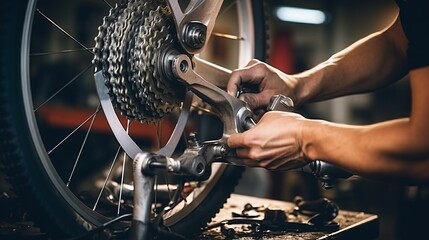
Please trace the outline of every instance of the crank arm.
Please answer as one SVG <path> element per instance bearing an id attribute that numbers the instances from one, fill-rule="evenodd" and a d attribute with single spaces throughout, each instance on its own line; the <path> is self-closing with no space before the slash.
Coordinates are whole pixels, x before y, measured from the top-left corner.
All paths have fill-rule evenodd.
<path id="1" fill-rule="evenodd" d="M 173 57 L 171 63 L 171 69 L 174 75 L 182 81 L 191 91 L 213 107 L 214 111 L 220 116 L 224 123 L 223 139 L 226 139 L 231 134 L 244 131 L 248 129 L 247 124 L 253 118 L 253 113 L 248 106 L 247 103 L 237 98 L 230 95 L 224 90 L 212 83 L 208 81 L 194 70 L 192 61 L 187 55 L 181 54 Z M 223 72 L 222 68 L 207 64 L 201 64 L 205 62 L 200 60 L 198 64 L 199 69 L 203 68 L 206 69 L 211 69 L 214 73 L 211 79 L 219 77 L 223 79 L 229 79 L 229 72 Z M 222 82 L 219 80 L 218 84 Z"/>
<path id="2" fill-rule="evenodd" d="M 178 38 L 183 48 L 190 54 L 196 54 L 202 50 L 212 32 L 216 18 L 218 15 L 223 2 L 223 0 L 210 1 L 202 0 L 191 0 L 186 8 L 183 12 L 178 0 L 168 0 L 167 2 L 171 9 L 174 17 Z"/>
<path id="3" fill-rule="evenodd" d="M 231 70 L 215 64 L 200 58 L 196 56 L 194 56 L 192 60 L 193 60 L 194 67 L 194 71 L 198 73 L 202 78 L 209 82 L 213 84 L 217 87 L 222 89 L 226 91 L 227 87 L 228 80 L 232 72 Z"/>

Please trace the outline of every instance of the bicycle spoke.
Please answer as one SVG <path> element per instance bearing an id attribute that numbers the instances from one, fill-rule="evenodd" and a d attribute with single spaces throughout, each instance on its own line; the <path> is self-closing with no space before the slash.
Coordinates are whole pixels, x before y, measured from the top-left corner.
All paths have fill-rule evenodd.
<path id="1" fill-rule="evenodd" d="M 97 114 L 95 114 L 92 118 L 90 125 L 91 126 L 89 126 L 82 144 L 80 148 L 79 152 L 77 156 L 73 167 L 66 185 L 68 188 L 70 183 L 76 168 L 80 158 L 85 145 L 86 145 L 87 140 L 90 132 L 92 129 L 94 122 L 96 118 Z M 96 112 L 97 112 L 100 110 L 101 106 L 101 104 L 100 103 L 97 107 Z"/>
<path id="2" fill-rule="evenodd" d="M 235 40 L 244 41 L 245 39 L 245 38 L 229 34 L 221 33 L 214 33 L 213 31 L 212 35 L 217 37 L 221 37 L 227 39 Z"/>
<path id="3" fill-rule="evenodd" d="M 79 73 L 69 81 L 57 91 L 49 97 L 42 103 L 37 107 L 35 108 L 33 112 L 36 112 L 53 98 L 59 94 L 61 92 L 68 86 L 81 76 L 87 71 L 93 67 L 95 65 L 93 64 L 90 65 Z"/>
<path id="4" fill-rule="evenodd" d="M 231 9 L 236 3 L 236 1 L 232 1 L 229 5 L 224 8 L 218 15 L 218 20 L 220 15 L 221 16 Z"/>
<path id="5" fill-rule="evenodd" d="M 121 147 L 120 145 L 117 150 L 114 158 L 111 165 L 107 175 L 105 179 L 102 187 L 99 193 L 93 208 L 92 210 L 95 211 L 99 201 L 101 198 L 103 192 L 106 187 L 108 181 L 110 177 L 114 166 L 116 162 L 116 160 L 119 154 Z"/>
<path id="6" fill-rule="evenodd" d="M 30 54 L 30 57 L 41 56 L 46 56 L 58 54 L 69 53 L 79 52 L 83 51 L 87 51 L 88 49 L 93 50 L 95 49 L 93 48 L 87 48 L 89 49 L 81 48 L 83 49 L 78 49 L 62 50 L 50 52 L 34 53 Z"/>
<path id="7" fill-rule="evenodd" d="M 169 181 L 166 173 L 164 176 L 167 188 L 167 189 L 169 200 L 170 201 L 172 200 L 171 189 L 170 191 Z"/>
<path id="8" fill-rule="evenodd" d="M 35 107 L 34 112 L 36 112 L 53 98 L 66 88 L 68 86 L 81 76 L 87 71 L 93 67 L 95 65 L 93 64 L 90 65 L 79 73 L 68 82 L 62 87 L 58 90 L 52 95 L 48 98 L 41 104 L 36 108 Z"/>
<path id="9" fill-rule="evenodd" d="M 94 55 L 94 52 L 89 48 L 84 45 L 79 41 L 76 39 L 70 34 L 62 28 L 56 23 L 42 12 L 41 11 L 40 9 L 36 9 L 37 12 L 44 18 L 59 30 L 62 32 L 71 39 L 85 49 L 85 50 L 93 55 Z"/>
<path id="10" fill-rule="evenodd" d="M 158 149 L 162 147 L 161 144 L 162 146 L 162 140 L 161 138 L 162 134 L 161 129 L 162 131 L 161 126 L 161 122 L 157 122 L 156 124 L 157 132 L 157 147 Z"/>
<path id="11" fill-rule="evenodd" d="M 124 181 L 125 169 L 126 164 L 126 160 L 127 156 L 125 152 L 124 151 L 123 155 L 122 173 L 121 174 L 121 182 L 119 196 L 118 204 L 117 215 L 121 214 L 120 213 L 120 210 L 122 198 L 122 194 Z M 130 120 L 127 120 L 127 123 L 126 132 L 129 133 L 130 127 Z"/>
<path id="12" fill-rule="evenodd" d="M 68 139 L 77 131 L 85 124 L 95 116 L 101 109 L 102 108 L 98 108 L 97 110 L 75 129 L 68 135 L 62 140 L 54 147 L 49 151 L 48 150 L 48 155 L 49 155 L 55 150 L 63 143 Z"/>
<path id="13" fill-rule="evenodd" d="M 111 4 L 108 2 L 106 1 L 108 0 L 101 0 L 110 8 L 112 8 Z"/>
<path id="14" fill-rule="evenodd" d="M 244 41 L 245 39 L 245 38 L 229 34 L 220 33 L 212 32 L 212 34 L 213 36 L 222 37 L 227 39 L 236 40 Z M 222 15 L 227 13 L 233 6 L 237 4 L 237 1 L 233 1 L 223 9 L 222 10 L 218 16 L 218 20 L 219 18 L 220 20 Z"/>

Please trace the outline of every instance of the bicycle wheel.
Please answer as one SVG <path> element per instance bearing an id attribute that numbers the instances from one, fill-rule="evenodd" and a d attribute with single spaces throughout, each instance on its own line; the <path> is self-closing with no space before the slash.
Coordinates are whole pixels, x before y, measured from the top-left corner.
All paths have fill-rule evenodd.
<path id="1" fill-rule="evenodd" d="M 1 9 L 5 10 L 1 16 L 0 43 L 1 50 L 0 91 L 0 142 L 1 161 L 5 166 L 8 177 L 19 197 L 24 200 L 35 222 L 45 231 L 54 236 L 74 236 L 95 228 L 123 213 L 132 212 L 132 195 L 129 158 L 122 152 L 123 148 L 113 136 L 108 115 L 103 114 L 94 83 L 94 72 L 93 53 L 94 39 L 99 33 L 98 27 L 116 4 L 102 0 L 80 1 L 19 0 L 15 1 L 1 1 Z M 252 58 L 265 59 L 267 43 L 264 3 L 258 0 L 225 1 L 208 46 L 200 56 L 206 60 L 231 69 L 242 66 Z M 164 216 L 165 225 L 173 231 L 186 235 L 194 233 L 207 223 L 222 206 L 238 182 L 242 168 L 214 163 L 211 177 L 205 182 L 186 182 L 184 187 L 191 190 L 176 203 L 174 209 Z M 155 152 L 166 145 L 181 112 L 179 108 L 155 124 L 145 124 L 128 120 L 117 111 L 116 116 L 122 124 L 128 135 L 138 147 L 145 151 Z M 154 207 L 165 207 L 184 180 L 177 176 L 161 175 L 157 179 Z M 201 103 L 193 103 L 193 111 L 184 130 L 185 134 L 197 130 L 197 123 L 204 124 Z M 186 140 L 179 140 L 173 154 L 179 153 L 186 145 Z M 218 54 L 221 48 L 223 55 Z"/>

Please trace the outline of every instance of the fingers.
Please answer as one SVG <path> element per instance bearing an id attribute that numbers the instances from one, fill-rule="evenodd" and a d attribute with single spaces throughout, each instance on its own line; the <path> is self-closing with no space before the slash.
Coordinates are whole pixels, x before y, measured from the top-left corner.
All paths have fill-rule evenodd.
<path id="1" fill-rule="evenodd" d="M 238 90 L 238 87 L 243 83 L 250 83 L 259 85 L 262 80 L 263 80 L 265 75 L 265 71 L 260 67 L 265 64 L 255 59 L 251 61 L 250 61 L 246 67 L 239 69 L 233 71 L 228 82 L 227 87 L 227 93 L 235 97 Z"/>
<path id="2" fill-rule="evenodd" d="M 264 106 L 264 102 L 262 98 L 263 96 L 262 94 L 258 93 L 257 94 L 253 93 L 245 93 L 240 95 L 240 99 L 244 101 L 248 104 L 251 109 L 256 109 L 260 108 Z"/>
<path id="3" fill-rule="evenodd" d="M 244 140 L 244 133 L 236 133 L 238 134 L 233 134 L 228 138 L 227 143 L 230 148 L 240 148 L 245 147 Z"/>
<path id="4" fill-rule="evenodd" d="M 265 158 L 265 155 L 263 150 L 256 145 L 254 140 L 250 139 L 247 133 L 252 130 L 248 130 L 247 132 L 241 133 L 233 134 L 228 138 L 227 143 L 229 147 L 235 149 L 237 156 L 238 156 L 245 159 L 252 159 L 253 161 L 257 161 Z"/>
<path id="5" fill-rule="evenodd" d="M 263 168 L 269 170 L 281 170 L 285 171 L 300 168 L 304 166 L 309 163 L 309 161 L 301 158 L 297 158 L 295 159 L 291 158 L 286 160 L 287 159 L 275 158 L 270 158 L 270 157 L 258 159 L 256 160 L 249 157 L 248 158 L 249 152 L 250 151 L 243 149 L 241 149 L 237 155 L 243 159 L 243 162 L 246 166 L 251 167 L 258 167 Z"/>

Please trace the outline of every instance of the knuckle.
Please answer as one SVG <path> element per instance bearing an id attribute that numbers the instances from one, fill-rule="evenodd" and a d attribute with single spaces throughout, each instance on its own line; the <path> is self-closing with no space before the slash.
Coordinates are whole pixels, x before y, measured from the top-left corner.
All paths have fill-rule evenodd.
<path id="1" fill-rule="evenodd" d="M 260 166 L 263 168 L 270 170 L 272 170 L 273 169 L 269 161 L 262 161 L 264 162 L 260 162 Z"/>
<path id="2" fill-rule="evenodd" d="M 254 64 L 255 68 L 262 70 L 265 70 L 267 67 L 265 63 L 262 62 L 258 62 Z"/>
<path id="3" fill-rule="evenodd" d="M 241 71 L 240 69 L 236 69 L 232 71 L 230 76 L 230 80 L 234 81 L 238 81 L 240 78 Z"/>
<path id="4" fill-rule="evenodd" d="M 253 59 L 249 61 L 248 65 L 252 65 L 262 62 L 257 59 Z"/>
<path id="5" fill-rule="evenodd" d="M 261 163 L 262 158 L 260 152 L 258 151 L 253 150 L 252 152 L 252 149 L 249 153 L 249 158 L 253 160 Z"/>

